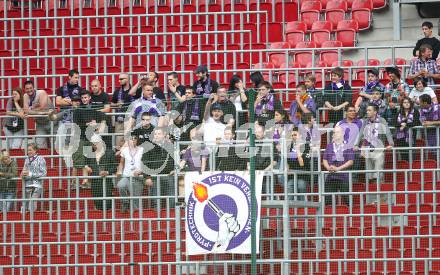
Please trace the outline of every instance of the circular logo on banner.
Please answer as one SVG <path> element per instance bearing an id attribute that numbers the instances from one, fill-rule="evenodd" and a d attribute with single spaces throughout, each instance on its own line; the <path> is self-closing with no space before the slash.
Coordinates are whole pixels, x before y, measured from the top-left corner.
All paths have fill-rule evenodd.
<path id="1" fill-rule="evenodd" d="M 226 173 L 219 173 L 209 176 L 203 179 L 199 182 L 193 182 L 193 190 L 189 196 L 187 204 L 186 214 L 189 233 L 196 244 L 202 248 L 209 251 L 213 250 L 216 244 L 219 245 L 221 231 L 230 230 L 226 235 L 233 236 L 227 245 L 223 250 L 231 250 L 243 244 L 249 237 L 251 233 L 251 192 L 250 183 L 241 177 L 234 174 Z"/>

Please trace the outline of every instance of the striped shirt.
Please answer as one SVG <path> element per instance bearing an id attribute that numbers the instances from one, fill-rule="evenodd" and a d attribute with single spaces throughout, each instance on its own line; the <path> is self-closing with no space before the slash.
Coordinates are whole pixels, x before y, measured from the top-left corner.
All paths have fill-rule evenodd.
<path id="1" fill-rule="evenodd" d="M 24 177 L 25 186 L 28 187 L 42 187 L 43 185 L 43 181 L 40 177 L 45 177 L 47 173 L 46 166 L 46 162 L 44 158 L 38 155 L 33 156 L 35 157 L 30 157 L 26 158 L 23 169 L 29 172 L 29 175 Z"/>
<path id="2" fill-rule="evenodd" d="M 427 70 L 429 74 L 436 74 L 440 73 L 440 71 L 437 64 L 435 60 L 430 59 L 425 61 L 419 58 L 412 61 L 410 67 L 410 74 L 414 75 L 423 69 Z M 426 77 L 428 78 L 424 78 L 428 85 L 435 85 L 435 82 L 433 77 Z"/>

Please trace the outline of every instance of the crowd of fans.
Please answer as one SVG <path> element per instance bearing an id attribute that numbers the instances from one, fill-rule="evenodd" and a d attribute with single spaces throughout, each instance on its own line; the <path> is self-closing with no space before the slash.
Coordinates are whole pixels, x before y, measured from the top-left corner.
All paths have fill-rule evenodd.
<path id="1" fill-rule="evenodd" d="M 79 85 L 79 71 L 70 70 L 66 83 L 57 90 L 54 106 L 45 90 L 36 90 L 32 81 L 25 81 L 23 89 L 15 87 L 7 104 L 7 116 L 2 125 L 10 149 L 23 148 L 25 121 L 31 115 L 35 115 L 36 131 L 35 143 L 28 144 L 27 155 L 21 174 L 26 198 L 39 198 L 43 193 L 43 177 L 47 175 L 45 159 L 38 154 L 38 148 L 48 148 L 53 126 L 57 134 L 56 149 L 61 152 L 75 141 L 72 135 L 78 137 L 78 150 L 70 152 L 74 176 L 83 176 L 80 188 L 91 188 L 95 198 L 111 197 L 115 186 L 123 197 L 141 197 L 146 185 L 153 196 L 176 196 L 175 169 L 204 172 L 210 168 L 222 171 L 249 169 L 248 127 L 245 123 L 249 121 L 249 109 L 253 109 L 255 114 L 254 132 L 258 149 L 255 157 L 256 169 L 266 171 L 288 167 L 288 178 L 277 177 L 277 182 L 287 188 L 290 193 L 305 193 L 314 179 L 308 171 L 316 170 L 321 165 L 329 173 L 325 178 L 325 192 L 348 191 L 349 174 L 345 171 L 350 169 L 383 170 L 385 151 L 393 146 L 406 147 L 414 145 L 411 128 L 418 125 L 435 126 L 440 124 L 440 112 L 436 95 L 431 87 L 440 76 L 440 71 L 433 57 L 432 45 L 425 43 L 417 46 L 418 58 L 412 61 L 408 76 L 414 83 L 412 91 L 397 67 L 387 67 L 384 74 L 390 81 L 384 86 L 379 80 L 380 70 L 373 68 L 368 69 L 366 85 L 361 90 L 357 99 L 353 101 L 353 92 L 341 67 L 332 68 L 330 83 L 321 90 L 316 88 L 316 79 L 312 74 L 305 76 L 304 83 L 297 86 L 295 99 L 288 109 L 284 109 L 279 96 L 259 71 L 251 74 L 252 87 L 246 87 L 238 74 L 231 78 L 229 87 L 223 87 L 211 78 L 206 66 L 200 65 L 195 72 L 197 79 L 191 87 L 179 84 L 179 74 L 172 72 L 167 74 L 167 95 L 162 91 L 157 72 L 149 72 L 131 86 L 129 73 L 119 74 L 119 85 L 110 96 L 104 92 L 99 79 L 92 80 L 90 92 Z M 18 167 L 7 151 L 2 149 L 0 168 L 0 199 L 6 200 L 0 207 L 10 211 L 12 205 L 8 200 L 15 197 L 17 182 L 11 178 L 18 177 Z M 318 164 L 321 139 L 317 119 L 333 129 L 332 141 L 327 146 Z M 438 140 L 435 128 L 427 128 L 427 146 L 437 146 Z M 122 200 L 122 211 L 138 208 L 140 200 Z M 95 199 L 95 209 L 111 209 L 111 200 Z M 366 181 L 383 182 L 383 173 L 366 173 Z M 116 183 L 109 179 L 104 186 L 102 178 L 116 174 Z M 177 141 L 181 141 L 177 150 L 181 161 L 174 161 Z M 408 151 L 402 151 L 399 158 L 409 160 Z M 281 140 L 282 136 L 289 140 L 284 149 Z M 34 204 L 23 204 L 23 209 L 32 209 Z M 325 198 L 325 204 L 332 204 L 331 196 Z M 151 207 L 164 202 L 151 202 Z M 372 197 L 368 202 L 377 203 Z M 255 97 L 254 104 L 248 103 Z M 78 125 L 79 132 L 73 126 Z M 295 174 L 290 171 L 302 171 Z M 90 179 L 86 176 L 97 176 Z"/>

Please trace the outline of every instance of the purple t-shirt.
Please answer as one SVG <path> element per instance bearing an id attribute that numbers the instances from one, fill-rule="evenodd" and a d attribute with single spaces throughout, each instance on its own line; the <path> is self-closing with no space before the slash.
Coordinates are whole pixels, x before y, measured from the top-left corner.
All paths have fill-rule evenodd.
<path id="1" fill-rule="evenodd" d="M 344 119 L 338 122 L 335 126 L 340 126 L 344 131 L 344 143 L 347 144 L 354 146 L 357 137 L 360 133 L 359 132 L 362 127 L 363 123 L 361 119 L 355 118 L 351 123 Z"/>
<path id="2" fill-rule="evenodd" d="M 422 123 L 426 121 L 438 121 L 440 117 L 439 111 L 440 112 L 438 104 L 432 103 L 430 107 L 427 109 L 422 109 L 422 108 L 419 110 L 420 114 L 420 120 Z"/>
<path id="3" fill-rule="evenodd" d="M 182 157 L 182 160 L 185 160 L 188 167 L 188 171 L 199 171 L 201 167 L 202 163 L 202 159 L 204 158 L 208 159 L 209 153 L 208 149 L 204 148 L 199 151 L 193 151 L 190 149 L 186 150 Z"/>
<path id="4" fill-rule="evenodd" d="M 289 112 L 291 120 L 292 123 L 296 126 L 297 126 L 301 123 L 301 119 L 296 116 L 297 111 L 301 112 L 302 114 L 302 110 L 298 110 L 298 104 L 295 99 L 295 101 L 293 101 L 290 107 Z M 312 97 L 309 96 L 306 100 L 305 99 L 304 105 L 311 113 L 315 113 L 316 111 L 316 105 Z"/>
<path id="5" fill-rule="evenodd" d="M 329 165 L 333 165 L 337 167 L 341 166 L 350 160 L 354 160 L 355 157 L 353 149 L 348 149 L 342 144 L 340 148 L 334 149 L 334 143 L 327 144 L 327 146 L 322 159 L 326 159 Z M 329 179 L 336 180 L 347 181 L 348 183 L 349 177 L 348 173 L 337 172 L 328 174 L 326 180 L 331 180 Z"/>

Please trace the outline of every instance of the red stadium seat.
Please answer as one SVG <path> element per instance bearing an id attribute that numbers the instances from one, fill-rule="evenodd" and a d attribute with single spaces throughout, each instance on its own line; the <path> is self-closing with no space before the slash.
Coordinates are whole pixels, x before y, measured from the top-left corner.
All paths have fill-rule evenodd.
<path id="1" fill-rule="evenodd" d="M 345 0 L 332 0 L 327 3 L 327 6 L 325 12 L 325 18 L 332 23 L 334 29 L 336 29 L 337 24 L 341 21 L 345 19 L 346 13 L 348 8 L 347 3 Z"/>
<path id="2" fill-rule="evenodd" d="M 319 21 L 320 17 L 320 13 L 322 8 L 321 3 L 320 1 L 306 1 L 301 4 L 301 20 L 306 23 L 306 24 L 310 29 L 314 21 Z"/>
<path id="3" fill-rule="evenodd" d="M 352 20 L 344 20 L 339 22 L 337 27 L 336 34 L 336 40 L 341 41 L 344 47 L 353 47 L 356 45 L 358 26 L 356 21 Z"/>
<path id="4" fill-rule="evenodd" d="M 286 22 L 291 21 L 298 20 L 298 5 L 296 1 L 289 2 L 285 1 L 282 1 L 275 4 L 275 18 L 276 22 Z"/>
<path id="5" fill-rule="evenodd" d="M 330 40 L 330 31 L 326 29 L 314 29 L 316 30 L 311 30 L 310 35 L 311 42 L 312 41 L 314 41 L 317 47 L 321 47 L 322 43 L 326 41 Z"/>
<path id="6" fill-rule="evenodd" d="M 367 9 L 353 9 L 351 15 L 352 20 L 356 20 L 358 22 L 359 26 L 359 30 L 365 30 L 370 28 L 371 27 L 372 17 L 371 11 Z"/>
<path id="7" fill-rule="evenodd" d="M 305 34 L 307 30 L 307 26 L 304 22 L 300 21 L 291 21 L 293 22 L 289 22 L 286 24 L 285 33 L 286 40 L 290 45 L 291 47 L 295 47 L 298 42 L 301 42 L 305 40 Z"/>
<path id="8" fill-rule="evenodd" d="M 338 62 L 339 58 L 339 55 L 337 50 L 324 50 L 319 52 L 320 57 L 318 58 L 321 60 L 326 64 L 326 66 L 330 67 L 332 66 L 334 62 Z M 333 47 L 337 48 L 342 47 L 342 42 L 338 41 L 324 41 L 321 46 L 324 48 L 329 48 Z M 342 53 L 341 56 L 342 58 Z"/>
<path id="9" fill-rule="evenodd" d="M 367 10 L 372 11 L 374 7 L 373 4 L 373 0 L 354 0 L 352 3 L 351 8 L 352 10 L 359 9 L 369 9 Z"/>
<path id="10" fill-rule="evenodd" d="M 278 52 L 276 53 L 269 53 L 269 59 L 272 64 L 277 68 L 283 63 L 287 63 L 288 59 L 288 53 L 287 55 L 283 52 Z M 289 43 L 283 42 L 276 42 L 278 43 L 273 43 L 270 45 L 270 49 L 289 49 L 290 47 Z"/>

